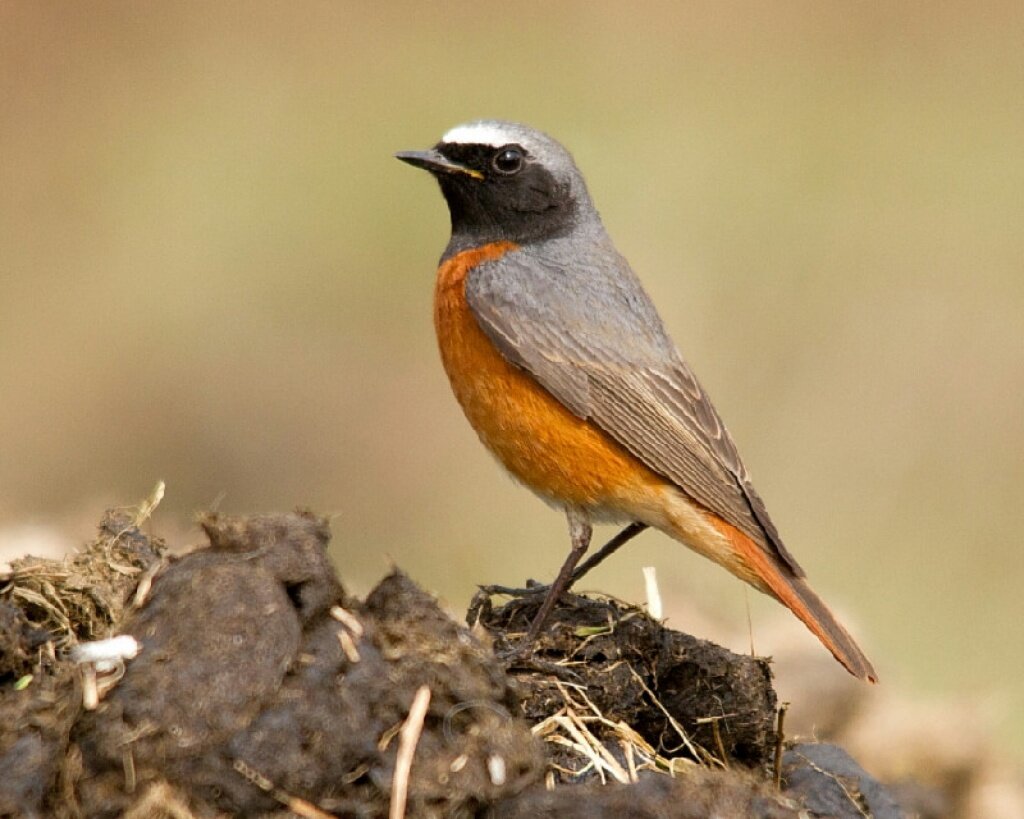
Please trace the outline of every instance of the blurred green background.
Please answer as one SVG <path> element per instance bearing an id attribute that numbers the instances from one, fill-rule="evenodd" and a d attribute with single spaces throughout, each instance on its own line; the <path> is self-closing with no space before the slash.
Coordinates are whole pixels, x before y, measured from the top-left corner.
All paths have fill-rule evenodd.
<path id="1" fill-rule="evenodd" d="M 187 531 L 192 513 L 215 504 L 229 512 L 281 511 L 302 503 L 336 516 L 334 556 L 350 589 L 364 593 L 393 560 L 460 608 L 478 583 L 552 577 L 568 546 L 562 519 L 504 476 L 479 445 L 451 397 L 435 351 L 430 304 L 435 262 L 447 239 L 447 212 L 432 180 L 391 159 L 393 150 L 430 146 L 451 124 L 483 116 L 519 119 L 551 132 L 572 148 L 613 237 L 645 282 L 734 434 L 779 527 L 824 597 L 847 614 L 886 681 L 931 694 L 957 692 L 998 704 L 1007 737 L 1024 752 L 1024 555 L 1020 537 L 1024 458 L 1024 10 L 1019 3 L 662 3 L 50 2 L 0 2 L 0 525 L 55 521 L 83 540 L 105 503 L 137 501 L 162 477 L 169 492 L 153 523 L 157 532 Z M 749 599 L 754 632 L 776 606 L 660 535 L 647 534 L 584 584 L 641 601 L 641 565 L 656 565 L 664 596 L 692 599 L 744 630 Z"/>

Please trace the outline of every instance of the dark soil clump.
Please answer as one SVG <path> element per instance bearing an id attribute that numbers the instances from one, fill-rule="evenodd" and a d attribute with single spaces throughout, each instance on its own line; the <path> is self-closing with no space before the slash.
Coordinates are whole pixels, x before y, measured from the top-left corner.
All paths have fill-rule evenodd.
<path id="1" fill-rule="evenodd" d="M 183 793 L 196 816 L 225 811 L 239 815 L 264 815 L 301 799 L 328 813 L 373 817 L 387 813 L 395 770 L 398 734 L 419 688 L 428 685 L 431 697 L 407 791 L 410 815 L 448 815 L 469 810 L 515 792 L 541 775 L 545 763 L 540 748 L 525 725 L 507 719 L 515 704 L 501 669 L 487 651 L 441 612 L 434 601 L 398 572 L 383 580 L 363 605 L 346 596 L 326 558 L 327 526 L 311 514 L 204 522 L 212 546 L 173 563 L 154 585 L 151 600 L 126 628 L 144 647 L 100 709 L 82 719 L 73 736 L 82 753 L 83 771 L 79 791 L 87 816 L 119 815 L 152 783 L 168 783 Z M 487 771 L 490 758 L 499 757 L 505 774 L 497 784 Z M 133 788 L 126 788 L 125 755 L 132 755 Z"/>
<path id="2" fill-rule="evenodd" d="M 168 560 L 163 544 L 140 531 L 140 515 L 109 514 L 95 542 L 68 561 L 20 561 L 0 587 L 0 817 L 383 817 L 403 805 L 408 817 L 661 817 L 720 816 L 795 817 L 815 786 L 796 758 L 788 758 L 787 775 L 801 794 L 775 791 L 768 774 L 775 749 L 775 699 L 768 664 L 664 628 L 641 611 L 610 600 L 566 596 L 530 659 L 501 659 L 520 639 L 540 598 L 530 593 L 495 609 L 486 595 L 476 601 L 471 629 L 456 623 L 408 577 L 395 570 L 361 602 L 346 593 L 326 556 L 327 522 L 307 512 L 271 517 L 202 519 L 210 545 Z M 70 659 L 74 645 L 114 634 L 131 635 L 141 647 L 137 655 L 107 668 Z M 877 797 L 870 780 L 858 780 L 859 791 Z"/>
<path id="3" fill-rule="evenodd" d="M 526 719 L 537 724 L 566 706 L 566 680 L 578 691 L 582 685 L 590 705 L 609 723 L 624 723 L 634 728 L 660 755 L 726 766 L 736 761 L 748 767 L 766 768 L 774 753 L 776 701 L 767 660 L 738 655 L 711 643 L 665 628 L 640 609 L 609 599 L 566 594 L 557 605 L 527 664 L 512 660 L 509 670 L 522 686 Z M 542 600 L 542 594 L 524 595 L 495 610 L 485 589 L 470 615 L 494 636 L 498 656 L 513 651 L 525 633 Z M 603 723 L 598 738 L 612 739 Z"/>

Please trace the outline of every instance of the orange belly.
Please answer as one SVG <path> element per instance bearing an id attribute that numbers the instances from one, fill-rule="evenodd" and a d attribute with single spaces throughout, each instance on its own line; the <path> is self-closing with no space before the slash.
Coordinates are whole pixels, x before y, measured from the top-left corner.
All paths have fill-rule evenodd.
<path id="1" fill-rule="evenodd" d="M 557 503 L 575 505 L 596 512 L 629 514 L 639 500 L 656 487 L 664 487 L 667 481 L 643 465 L 597 427 L 576 416 L 537 383 L 531 375 L 507 361 L 480 328 L 465 299 L 465 276 L 476 265 L 516 249 L 514 243 L 498 242 L 457 254 L 440 266 L 435 290 L 434 319 L 442 360 L 457 399 L 483 443 L 514 476 L 542 496 Z"/>

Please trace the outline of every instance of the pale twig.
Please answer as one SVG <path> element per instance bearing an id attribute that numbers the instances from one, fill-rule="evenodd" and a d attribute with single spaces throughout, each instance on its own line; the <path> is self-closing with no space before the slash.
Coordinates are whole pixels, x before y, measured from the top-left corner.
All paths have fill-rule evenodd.
<path id="1" fill-rule="evenodd" d="M 417 744 L 420 736 L 431 697 L 431 692 L 429 686 L 423 685 L 416 692 L 407 717 L 399 732 L 399 741 L 394 772 L 389 815 L 389 819 L 403 819 L 405 813 L 411 767 Z"/>
<path id="2" fill-rule="evenodd" d="M 338 819 L 335 815 L 324 811 L 306 800 L 292 795 L 277 786 L 267 777 L 240 759 L 234 759 L 233 768 L 252 784 L 268 794 L 281 804 L 285 806 L 293 813 L 305 819 Z"/>
<path id="3" fill-rule="evenodd" d="M 670 724 L 680 737 L 684 745 L 690 752 L 694 758 L 699 760 L 703 757 L 692 742 L 683 728 L 665 707 L 657 697 L 651 690 L 643 679 L 630 665 L 629 671 L 658 708 L 668 720 Z"/>
<path id="4" fill-rule="evenodd" d="M 94 711 L 98 706 L 99 700 L 99 696 L 96 671 L 94 666 L 90 664 L 86 664 L 82 666 L 82 682 L 83 708 L 87 711 Z"/>
<path id="5" fill-rule="evenodd" d="M 627 764 L 630 782 L 635 784 L 638 780 L 638 774 L 635 761 L 635 757 L 634 744 L 624 739 L 620 739 L 619 744 L 623 751 Z"/>
<path id="6" fill-rule="evenodd" d="M 778 712 L 776 734 L 776 741 L 774 757 L 774 782 L 776 790 L 781 790 L 783 746 L 785 741 L 784 730 L 785 717 L 789 706 L 789 702 L 784 702 L 779 707 Z"/>
<path id="7" fill-rule="evenodd" d="M 569 747 L 586 758 L 590 763 L 575 773 L 577 776 L 592 768 L 597 771 L 602 784 L 606 784 L 605 766 L 595 750 L 586 740 L 568 716 L 562 716 L 554 719 L 555 723 L 561 727 L 570 735 L 571 739 L 563 737 L 555 737 L 548 740 Z"/>
<path id="8" fill-rule="evenodd" d="M 135 526 L 138 527 L 150 517 L 158 506 L 164 497 L 166 487 L 164 481 L 160 480 L 156 485 L 150 496 L 140 503 L 134 520 Z"/>
<path id="9" fill-rule="evenodd" d="M 330 610 L 331 617 L 341 623 L 358 638 L 362 637 L 364 633 L 364 627 L 354 614 L 338 605 L 333 605 Z"/>
<path id="10" fill-rule="evenodd" d="M 597 740 L 577 715 L 570 709 L 565 716 L 557 718 L 556 722 L 568 732 L 574 741 L 574 747 L 590 761 L 604 784 L 606 771 L 617 781 L 624 784 L 629 783 L 629 776 L 601 742 Z"/>
<path id="11" fill-rule="evenodd" d="M 651 566 L 647 566 L 642 568 L 643 577 L 644 579 L 648 613 L 654 620 L 661 621 L 663 618 L 663 607 L 656 574 L 656 567 Z"/>
<path id="12" fill-rule="evenodd" d="M 321 810 L 311 803 L 298 797 L 291 797 L 284 803 L 289 810 L 304 819 L 336 819 L 335 815 Z"/>
<path id="13" fill-rule="evenodd" d="M 696 765 L 701 763 L 684 758 L 673 759 L 662 756 L 640 735 L 626 723 L 609 720 L 588 696 L 586 686 L 555 680 L 555 685 L 566 705 L 554 714 L 533 726 L 532 733 L 550 743 L 571 751 L 586 763 L 580 769 L 572 770 L 549 763 L 548 788 L 554 787 L 554 772 L 575 779 L 594 770 L 603 782 L 607 771 L 619 782 L 636 782 L 640 770 L 664 771 L 674 776 L 679 765 Z M 597 724 L 616 737 L 625 754 L 626 768 L 611 754 L 608 747 L 590 729 L 591 724 Z M 717 761 L 707 752 L 697 747 L 699 759 Z M 650 690 L 645 688 L 649 696 L 656 701 Z"/>
<path id="14" fill-rule="evenodd" d="M 575 712 L 569 710 L 568 718 L 574 722 L 591 747 L 595 749 L 604 761 L 610 773 L 620 782 L 625 784 L 629 782 L 629 776 L 600 740 L 596 738 L 583 721 Z"/>
<path id="15" fill-rule="evenodd" d="M 148 598 L 155 577 L 160 570 L 167 564 L 162 559 L 153 565 L 143 573 L 139 580 L 131 602 L 131 607 L 135 609 L 141 608 L 145 603 Z"/>
<path id="16" fill-rule="evenodd" d="M 716 745 L 721 757 L 721 762 L 724 768 L 728 769 L 729 767 L 728 758 L 722 738 L 719 726 L 719 718 L 712 718 L 711 721 L 712 730 Z"/>
<path id="17" fill-rule="evenodd" d="M 124 789 L 126 793 L 132 794 L 136 791 L 137 779 L 133 750 L 129 747 L 123 750 L 122 755 L 122 764 L 125 778 Z"/>
<path id="18" fill-rule="evenodd" d="M 349 632 L 344 630 L 337 633 L 342 650 L 349 662 L 354 664 L 360 662 L 361 658 L 357 648 L 355 642 Z"/>

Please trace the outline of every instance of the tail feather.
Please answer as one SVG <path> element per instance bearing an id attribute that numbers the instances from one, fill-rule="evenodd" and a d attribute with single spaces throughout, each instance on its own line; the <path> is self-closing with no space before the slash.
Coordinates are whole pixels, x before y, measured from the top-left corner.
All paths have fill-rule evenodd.
<path id="1" fill-rule="evenodd" d="M 712 524 L 729 540 L 746 569 L 758 580 L 754 584 L 777 599 L 793 612 L 852 675 L 874 684 L 878 679 L 871 663 L 850 635 L 803 579 L 795 575 L 740 531 L 724 521 L 709 516 Z"/>
<path id="2" fill-rule="evenodd" d="M 878 678 L 872 664 L 851 636 L 837 620 L 828 608 L 803 579 L 792 578 L 779 591 L 773 590 L 774 595 L 785 605 L 793 611 L 830 651 L 837 660 L 853 675 L 868 682 L 876 683 Z"/>

